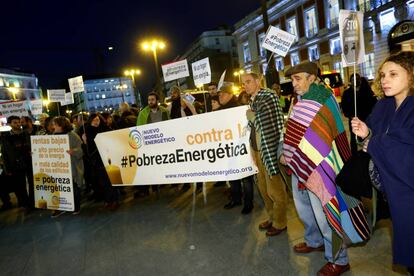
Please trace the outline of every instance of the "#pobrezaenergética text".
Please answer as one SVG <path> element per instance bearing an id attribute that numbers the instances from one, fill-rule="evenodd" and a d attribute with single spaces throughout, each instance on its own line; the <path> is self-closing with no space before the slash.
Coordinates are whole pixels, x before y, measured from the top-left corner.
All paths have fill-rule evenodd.
<path id="1" fill-rule="evenodd" d="M 204 149 L 189 151 L 184 151 L 184 149 L 176 149 L 174 153 L 169 153 L 153 155 L 146 155 L 144 152 L 143 156 L 139 156 L 133 155 L 123 156 L 121 160 L 121 166 L 124 168 L 128 166 L 131 167 L 136 164 L 139 167 L 144 166 L 148 166 L 165 164 L 184 163 L 182 162 L 202 161 L 207 160 L 208 162 L 213 163 L 218 159 L 228 158 L 235 157 L 243 155 L 248 154 L 246 144 L 235 145 L 232 143 L 223 145 L 220 143 L 217 148 Z"/>

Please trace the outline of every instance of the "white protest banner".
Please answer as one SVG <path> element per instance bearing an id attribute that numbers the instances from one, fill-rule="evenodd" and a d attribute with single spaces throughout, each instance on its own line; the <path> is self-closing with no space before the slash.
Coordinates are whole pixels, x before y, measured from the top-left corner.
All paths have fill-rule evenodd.
<path id="1" fill-rule="evenodd" d="M 340 38 L 342 50 L 342 61 L 343 67 L 347 67 L 364 62 L 365 50 L 363 30 L 363 13 L 359 11 L 340 10 L 339 15 L 339 24 Z"/>
<path id="2" fill-rule="evenodd" d="M 31 136 L 32 159 L 35 199 L 35 208 L 69 211 L 74 211 L 74 201 L 72 175 L 71 161 L 70 156 L 67 152 L 69 149 L 69 135 L 43 135 L 39 136 Z"/>
<path id="3" fill-rule="evenodd" d="M 42 99 L 37 99 L 39 100 L 34 100 L 30 101 L 30 108 L 29 106 L 32 115 L 40 115 L 42 113 L 43 109 L 43 103 Z"/>
<path id="4" fill-rule="evenodd" d="M 193 78 L 195 86 L 197 86 L 201 84 L 206 84 L 211 82 L 211 70 L 209 61 L 209 57 L 203 59 L 196 62 L 192 63 L 192 68 Z"/>
<path id="5" fill-rule="evenodd" d="M 23 116 L 27 116 L 29 115 L 27 106 L 26 101 L 15 101 L 11 102 L 8 102 L 0 103 L 0 116 L 4 117 L 15 116 L 21 117 Z"/>
<path id="6" fill-rule="evenodd" d="M 69 93 L 65 93 L 65 100 L 60 102 L 62 107 L 63 106 L 69 105 L 74 103 L 74 97 L 72 92 L 67 92 Z"/>
<path id="7" fill-rule="evenodd" d="M 79 93 L 84 91 L 84 86 L 83 77 L 81 76 L 77 76 L 79 77 L 76 77 L 68 79 L 70 90 L 73 93 Z"/>
<path id="8" fill-rule="evenodd" d="M 187 60 L 185 59 L 180 61 L 163 65 L 162 66 L 163 75 L 164 77 L 164 81 L 166 82 L 182 78 L 187 77 L 189 76 L 189 72 Z"/>
<path id="9" fill-rule="evenodd" d="M 66 89 L 51 89 L 51 90 L 47 90 L 47 93 L 49 102 L 60 102 L 65 100 Z"/>
<path id="10" fill-rule="evenodd" d="M 261 46 L 262 47 L 278 55 L 285 57 L 294 41 L 296 37 L 296 36 L 289 33 L 273 26 L 270 26 L 268 30 Z"/>
<path id="11" fill-rule="evenodd" d="M 223 86 L 225 75 L 226 75 L 226 71 L 225 69 L 221 76 L 218 83 L 217 90 L 221 90 L 219 89 Z"/>
<path id="12" fill-rule="evenodd" d="M 243 106 L 234 108 L 166 121 L 108 132 L 97 134 L 95 141 L 109 177 L 113 185 L 137 185 L 183 183 L 232 180 L 240 179 L 257 173 L 257 169 L 252 159 L 250 151 L 248 123 L 245 114 L 248 106 Z"/>

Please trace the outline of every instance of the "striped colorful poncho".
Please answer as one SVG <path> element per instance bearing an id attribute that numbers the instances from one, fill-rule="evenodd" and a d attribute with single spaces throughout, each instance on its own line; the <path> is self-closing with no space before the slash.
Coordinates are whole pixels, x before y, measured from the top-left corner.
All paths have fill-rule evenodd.
<path id="1" fill-rule="evenodd" d="M 342 168 L 345 161 L 349 159 L 351 155 L 346 134 L 340 115 L 339 107 L 332 93 L 322 85 L 312 84 L 309 90 L 293 108 L 288 120 L 283 148 L 285 158 L 289 167 L 298 178 L 300 184 L 302 184 L 319 198 L 330 226 L 346 244 L 358 243 L 369 239 L 370 231 L 363 210 L 361 202 L 356 199 L 345 194 L 336 186 L 335 181 L 336 176 Z"/>

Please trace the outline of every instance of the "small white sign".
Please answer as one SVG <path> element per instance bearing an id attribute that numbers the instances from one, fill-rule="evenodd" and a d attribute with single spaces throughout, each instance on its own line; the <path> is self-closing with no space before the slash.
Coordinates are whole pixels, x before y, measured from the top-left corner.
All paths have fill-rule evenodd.
<path id="1" fill-rule="evenodd" d="M 223 85 L 224 81 L 224 79 L 226 74 L 226 70 L 225 69 L 221 76 L 217 86 L 217 90 L 218 92 Z"/>
<path id="2" fill-rule="evenodd" d="M 285 57 L 294 41 L 296 37 L 296 36 L 289 33 L 278 28 L 271 26 L 270 26 L 268 30 L 261 46 L 266 49 L 278 55 Z"/>
<path id="3" fill-rule="evenodd" d="M 74 98 L 73 93 L 69 92 L 67 93 L 65 93 L 65 100 L 60 102 L 61 104 L 61 106 L 65 106 L 71 104 L 75 103 L 74 102 Z"/>
<path id="4" fill-rule="evenodd" d="M 209 57 L 203 59 L 196 62 L 192 63 L 192 66 L 193 78 L 195 86 L 197 86 L 201 84 L 207 84 L 211 82 L 211 70 L 209 61 Z"/>
<path id="5" fill-rule="evenodd" d="M 359 11 L 344 10 L 340 10 L 339 15 L 339 24 L 340 38 L 342 50 L 342 63 L 344 67 L 352 66 L 364 62 L 365 50 L 363 28 L 363 13 Z"/>
<path id="6" fill-rule="evenodd" d="M 47 90 L 48 98 L 49 102 L 61 102 L 65 100 L 66 89 L 53 89 L 51 90 Z"/>
<path id="7" fill-rule="evenodd" d="M 43 107 L 43 103 L 42 99 L 37 99 L 39 100 L 34 100 L 30 101 L 30 106 L 31 114 L 34 115 L 40 115 L 42 113 Z"/>
<path id="8" fill-rule="evenodd" d="M 190 94 L 186 94 L 184 97 L 184 98 L 188 103 L 193 104 L 195 100 L 195 97 Z"/>
<path id="9" fill-rule="evenodd" d="M 76 77 L 68 79 L 70 90 L 73 93 L 79 93 L 84 91 L 84 85 L 82 76 L 77 76 L 79 77 Z"/>
<path id="10" fill-rule="evenodd" d="M 171 81 L 189 76 L 189 72 L 187 60 L 185 59 L 180 61 L 163 65 L 162 64 L 162 69 L 164 77 L 164 81 L 166 82 Z"/>

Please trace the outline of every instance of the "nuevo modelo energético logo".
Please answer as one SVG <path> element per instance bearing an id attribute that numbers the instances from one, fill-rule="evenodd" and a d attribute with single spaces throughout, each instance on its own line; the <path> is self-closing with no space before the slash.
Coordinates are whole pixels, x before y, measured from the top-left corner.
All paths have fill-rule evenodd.
<path id="1" fill-rule="evenodd" d="M 134 129 L 129 133 L 129 145 L 134 149 L 138 149 L 142 146 L 143 142 L 141 133 L 138 130 Z"/>

